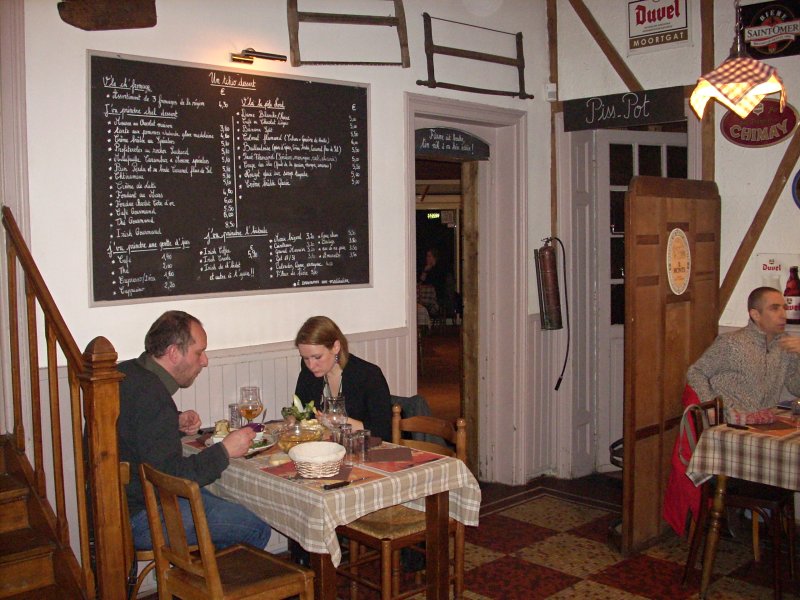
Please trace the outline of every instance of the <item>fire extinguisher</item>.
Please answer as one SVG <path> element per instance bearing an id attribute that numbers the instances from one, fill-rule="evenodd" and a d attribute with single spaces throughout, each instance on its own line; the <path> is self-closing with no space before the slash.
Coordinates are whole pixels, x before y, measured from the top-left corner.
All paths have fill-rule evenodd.
<path id="1" fill-rule="evenodd" d="M 565 252 L 563 244 L 559 238 L 555 237 L 543 239 L 543 246 L 534 250 L 540 313 L 541 329 L 546 330 L 557 330 L 563 328 L 556 253 L 553 241 L 557 241 L 562 251 L 562 267 L 565 267 Z M 566 288 L 566 273 L 563 279 L 564 283 L 567 332 L 567 344 L 564 362 L 561 373 L 555 386 L 555 391 L 559 389 L 566 367 L 569 351 L 570 337 L 568 299 Z"/>

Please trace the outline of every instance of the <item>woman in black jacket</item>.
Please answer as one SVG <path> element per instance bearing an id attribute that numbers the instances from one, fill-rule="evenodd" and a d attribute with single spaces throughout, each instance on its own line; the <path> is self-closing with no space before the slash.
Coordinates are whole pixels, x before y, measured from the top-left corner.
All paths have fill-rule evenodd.
<path id="1" fill-rule="evenodd" d="M 373 435 L 387 440 L 391 439 L 391 402 L 388 384 L 379 367 L 349 353 L 347 340 L 339 328 L 329 317 L 316 316 L 308 319 L 298 331 L 295 342 L 301 357 L 301 371 L 298 377 L 295 393 L 305 404 L 313 400 L 318 404 L 323 396 L 344 396 L 348 420 L 354 430 L 369 429 Z"/>

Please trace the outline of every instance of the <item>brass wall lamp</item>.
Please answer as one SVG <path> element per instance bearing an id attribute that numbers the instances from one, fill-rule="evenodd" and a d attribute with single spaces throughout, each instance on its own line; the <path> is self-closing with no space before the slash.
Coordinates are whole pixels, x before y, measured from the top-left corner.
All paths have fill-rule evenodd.
<path id="1" fill-rule="evenodd" d="M 231 53 L 231 61 L 240 63 L 253 64 L 255 58 L 259 58 L 269 60 L 286 61 L 288 56 L 284 55 L 257 51 L 252 48 L 246 48 L 239 53 Z"/>

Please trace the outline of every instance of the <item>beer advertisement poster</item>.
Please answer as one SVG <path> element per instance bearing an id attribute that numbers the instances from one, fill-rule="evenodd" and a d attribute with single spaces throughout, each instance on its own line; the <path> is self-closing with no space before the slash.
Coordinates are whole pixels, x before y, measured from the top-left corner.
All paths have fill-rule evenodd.
<path id="1" fill-rule="evenodd" d="M 778 2 L 763 2 L 739 7 L 742 27 L 741 37 L 742 47 L 749 56 L 759 60 L 784 57 L 800 54 L 800 0 L 782 0 Z"/>
<path id="2" fill-rule="evenodd" d="M 628 4 L 628 55 L 673 48 L 690 44 L 689 28 L 688 5 L 689 0 L 630 0 Z"/>
<path id="3" fill-rule="evenodd" d="M 800 255 L 785 253 L 758 253 L 755 261 L 758 271 L 757 279 L 753 282 L 753 288 L 760 286 L 769 286 L 782 292 L 784 296 L 784 302 L 787 315 L 787 321 L 794 325 L 800 325 L 800 281 L 798 277 L 798 270 L 800 266 Z"/>

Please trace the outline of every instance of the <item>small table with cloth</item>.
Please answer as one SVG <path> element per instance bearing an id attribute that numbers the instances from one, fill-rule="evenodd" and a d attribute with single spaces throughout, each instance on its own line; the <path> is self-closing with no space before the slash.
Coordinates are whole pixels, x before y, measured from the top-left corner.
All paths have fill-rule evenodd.
<path id="1" fill-rule="evenodd" d="M 704 598 L 709 584 L 718 541 L 728 476 L 762 483 L 787 489 L 800 491 L 800 429 L 782 427 L 781 425 L 762 425 L 750 426 L 746 429 L 738 429 L 722 425 L 706 429 L 700 437 L 686 471 L 687 476 L 698 486 L 717 475 L 709 532 L 704 555 L 700 595 Z"/>
<path id="2" fill-rule="evenodd" d="M 478 525 L 481 492 L 477 482 L 464 463 L 457 459 L 415 450 L 412 461 L 406 463 L 368 462 L 355 465 L 346 474 L 344 470 L 330 480 L 298 478 L 292 462 L 277 466 L 270 466 L 268 456 L 279 451 L 277 447 L 249 459 L 233 459 L 218 481 L 211 485 L 214 493 L 242 504 L 267 521 L 277 530 L 296 541 L 311 554 L 311 565 L 315 572 L 315 598 L 323 600 L 336 598 L 336 567 L 341 561 L 341 551 L 335 528 L 385 507 L 401 504 L 426 512 L 427 526 L 427 548 L 428 598 L 444 600 L 448 597 L 448 516 L 468 525 Z M 184 453 L 190 454 L 201 451 L 202 444 L 196 437 L 184 442 Z M 325 491 L 322 485 L 338 478 L 352 481 L 345 487 Z M 395 447 L 383 441 L 382 448 Z"/>

